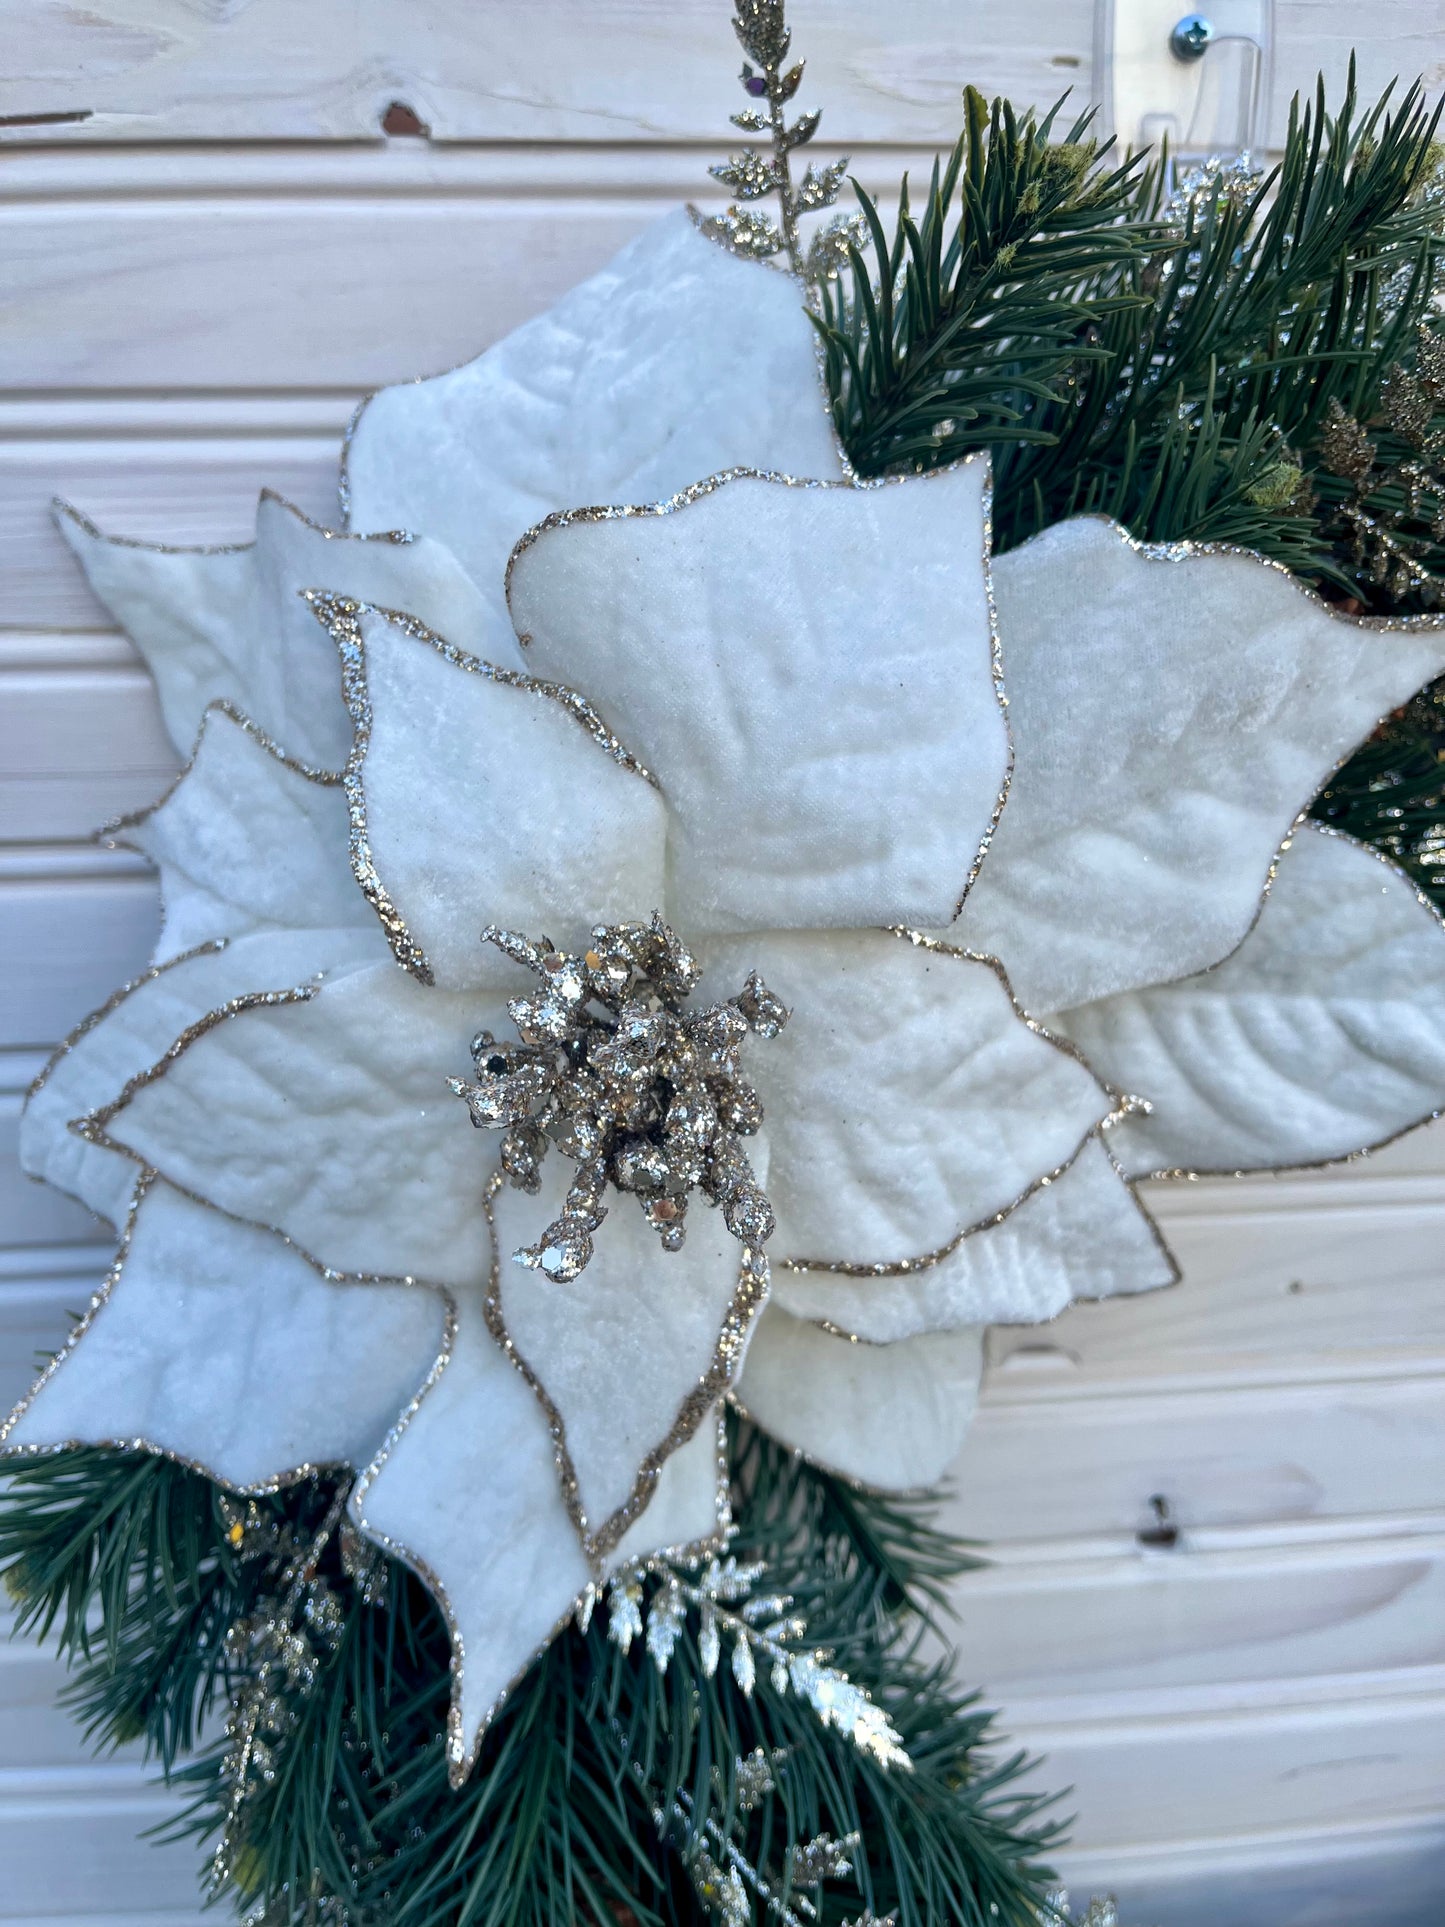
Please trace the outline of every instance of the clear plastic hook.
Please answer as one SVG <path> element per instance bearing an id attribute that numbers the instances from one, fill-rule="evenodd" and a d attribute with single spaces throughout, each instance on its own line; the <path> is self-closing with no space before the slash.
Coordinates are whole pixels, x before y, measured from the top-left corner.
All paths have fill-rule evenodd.
<path id="1" fill-rule="evenodd" d="M 1195 13 L 1179 0 L 1107 0 L 1097 14 L 1096 83 L 1110 124 L 1123 147 L 1157 146 L 1165 138 L 1175 159 L 1188 163 L 1212 154 L 1229 159 L 1267 146 L 1274 37 L 1274 0 L 1209 0 Z"/>

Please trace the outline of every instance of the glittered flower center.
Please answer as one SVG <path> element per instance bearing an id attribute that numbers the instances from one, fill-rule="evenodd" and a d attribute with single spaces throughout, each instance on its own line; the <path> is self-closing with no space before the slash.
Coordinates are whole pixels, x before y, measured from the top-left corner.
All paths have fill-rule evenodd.
<path id="1" fill-rule="evenodd" d="M 690 1196 L 697 1191 L 721 1210 L 729 1232 L 747 1246 L 760 1246 L 774 1230 L 774 1214 L 741 1142 L 758 1131 L 764 1113 L 757 1092 L 743 1077 L 740 1050 L 749 1033 L 771 1039 L 788 1020 L 787 1010 L 753 972 L 735 998 L 692 1011 L 686 1005 L 701 973 L 697 962 L 657 913 L 650 922 L 597 926 L 587 951 L 578 957 L 510 931 L 489 927 L 481 937 L 536 974 L 541 989 L 508 1002 L 518 1039 L 500 1040 L 484 1030 L 472 1041 L 475 1081 L 449 1080 L 478 1127 L 501 1131 L 501 1169 L 514 1188 L 536 1194 L 547 1150 L 554 1148 L 576 1166 L 560 1215 L 514 1259 L 564 1281 L 576 1277 L 593 1255 L 592 1235 L 604 1221 L 608 1188 L 633 1195 L 668 1252 L 683 1246 Z"/>

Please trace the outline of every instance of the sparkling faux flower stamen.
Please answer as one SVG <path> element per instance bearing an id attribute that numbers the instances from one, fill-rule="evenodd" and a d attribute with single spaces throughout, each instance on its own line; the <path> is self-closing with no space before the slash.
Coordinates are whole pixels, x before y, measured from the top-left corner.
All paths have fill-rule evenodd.
<path id="1" fill-rule="evenodd" d="M 580 957 L 489 925 L 482 939 L 537 974 L 545 987 L 539 995 L 513 997 L 507 1007 L 521 1042 L 502 1042 L 485 1029 L 471 1045 L 477 1081 L 448 1080 L 479 1128 L 501 1130 L 501 1168 L 514 1188 L 536 1194 L 543 1160 L 550 1146 L 578 1166 L 561 1210 L 535 1243 L 513 1252 L 516 1262 L 567 1282 L 578 1276 L 593 1255 L 592 1236 L 608 1213 L 603 1200 L 608 1185 L 635 1197 L 668 1253 L 684 1245 L 689 1194 L 697 1190 L 721 1210 L 729 1233 L 747 1246 L 762 1246 L 775 1229 L 775 1216 L 739 1140 L 756 1134 L 764 1118 L 761 1099 L 742 1074 L 740 1049 L 748 1035 L 775 1038 L 790 1014 L 753 971 L 736 997 L 690 1013 L 683 1006 L 702 975 L 696 960 L 656 911 L 650 922 L 594 926 L 591 946 Z"/>

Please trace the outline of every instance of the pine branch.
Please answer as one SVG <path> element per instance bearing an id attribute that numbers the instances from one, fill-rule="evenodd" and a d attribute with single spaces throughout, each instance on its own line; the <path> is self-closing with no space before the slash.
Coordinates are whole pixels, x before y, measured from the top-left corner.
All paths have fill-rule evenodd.
<path id="1" fill-rule="evenodd" d="M 748 1686 L 712 1660 L 690 1619 L 680 1626 L 665 1673 L 639 1647 L 623 1654 L 598 1619 L 557 1639 L 513 1694 L 465 1788 L 450 1789 L 442 1740 L 450 1687 L 448 1633 L 428 1592 L 401 1567 L 327 1538 L 299 1627 L 307 1643 L 293 1678 L 272 1668 L 259 1732 L 268 1752 L 227 1847 L 231 1886 L 272 1927 L 324 1921 L 379 1927 L 404 1917 L 412 1927 L 553 1927 L 557 1920 L 698 1927 L 718 1909 L 699 1895 L 729 1840 L 803 1927 L 839 1927 L 867 1907 L 908 1927 L 1035 1927 L 1048 1878 L 1039 1860 L 1057 1834 L 1037 1797 L 1018 1791 L 1021 1758 L 990 1759 L 992 1720 L 918 1649 L 918 1614 L 972 1558 L 913 1506 L 861 1494 L 808 1468 L 750 1427 L 734 1426 L 739 1560 L 762 1559 L 815 1640 L 881 1707 L 908 1747 L 912 1771 L 889 1770 L 822 1722 L 803 1696 L 777 1687 L 764 1666 Z M 271 1500 L 236 1502 L 197 1475 L 155 1458 L 82 1450 L 20 1465 L 0 1517 L 0 1557 L 30 1627 L 53 1623 L 78 1669 L 71 1693 L 102 1740 L 142 1736 L 192 1804 L 170 1833 L 210 1840 L 236 1807 L 233 1740 L 178 1765 L 217 1693 L 245 1694 L 254 1645 L 217 1634 L 265 1615 L 334 1501 L 331 1481 L 312 1479 Z M 847 1877 L 806 1884 L 827 1847 L 854 1836 Z M 773 1790 L 750 1805 L 760 1755 Z"/>
<path id="2" fill-rule="evenodd" d="M 1320 586 L 1340 592 L 1348 574 L 1328 531 L 1278 530 L 1277 517 L 1300 522 L 1299 491 L 1281 509 L 1261 487 L 1260 462 L 1301 466 L 1332 403 L 1375 393 L 1429 297 L 1430 223 L 1411 199 L 1430 168 L 1438 115 L 1427 112 L 1417 86 L 1390 112 L 1388 94 L 1364 117 L 1357 115 L 1353 75 L 1341 112 L 1330 117 L 1321 90 L 1312 109 L 1294 107 L 1280 165 L 1246 194 L 1203 192 L 1174 211 L 1180 225 L 1172 252 L 1143 265 L 1124 263 L 1122 272 L 1149 306 L 1115 311 L 1099 329 L 1099 354 L 1081 369 L 1072 394 L 1040 409 L 1034 422 L 1046 438 L 1037 448 L 1004 447 L 998 459 L 996 519 L 999 547 L 1007 547 L 1118 487 L 1125 468 L 1150 465 L 1176 442 L 1181 420 L 1207 438 L 1226 493 L 1258 512 L 1235 516 L 1236 539 L 1286 561 Z M 1173 538 L 1188 534 L 1189 497 L 1180 495 L 1174 521 L 1168 496 L 1155 503 L 1152 533 Z M 1157 183 L 1145 181 L 1136 218 L 1166 216 Z M 1409 279 L 1398 307 L 1383 298 L 1403 271 Z M 1273 451 L 1257 444 L 1261 423 L 1273 430 Z M 1113 288 L 1117 272 L 1106 266 L 1100 286 Z"/>
<path id="3" fill-rule="evenodd" d="M 1352 75 L 1340 113 L 1295 104 L 1280 165 L 1266 178 L 1207 173 L 1191 192 L 1167 200 L 1164 168 L 1133 159 L 1111 169 L 1088 143 L 1086 116 L 1053 143 L 1056 109 L 1040 123 L 968 95 L 965 131 L 915 223 L 905 187 L 891 240 L 871 200 L 859 194 L 874 239 L 871 269 L 854 250 L 851 278 L 824 292 L 822 326 L 834 418 L 854 464 L 865 474 L 936 467 L 979 445 L 995 453 L 995 545 L 1002 551 L 1060 518 L 1092 509 L 1118 515 L 1141 537 L 1233 540 L 1276 558 L 1330 593 L 1347 593 L 1351 574 L 1339 535 L 1307 507 L 1308 487 L 1286 483 L 1285 470 L 1309 471 L 1332 407 L 1367 411 L 1430 304 L 1441 243 L 1441 201 L 1422 195 L 1438 161 L 1437 124 L 1416 86 L 1359 114 Z"/>
<path id="4" fill-rule="evenodd" d="M 1062 101 L 1039 122 L 1031 111 L 1020 118 L 1005 100 L 988 105 L 973 88 L 965 90 L 966 126 L 942 171 L 935 165 L 921 216 L 915 220 L 906 177 L 891 242 L 872 198 L 854 184 L 874 244 L 872 270 L 856 246 L 849 249 L 851 275 L 823 288 L 820 328 L 837 429 L 859 473 L 937 466 L 972 448 L 1002 441 L 1031 441 L 1043 433 L 1030 419 L 1097 351 L 1087 331 L 1105 317 L 1144 306 L 1142 294 L 1124 284 L 1123 264 L 1143 264 L 1160 240 L 1154 225 L 1132 218 L 1146 172 L 1138 160 L 1103 170 L 1101 148 L 1088 136 L 1092 115 L 1078 117 L 1058 141 L 1053 136 Z M 1110 271 L 1120 271 L 1118 287 L 1104 287 Z"/>

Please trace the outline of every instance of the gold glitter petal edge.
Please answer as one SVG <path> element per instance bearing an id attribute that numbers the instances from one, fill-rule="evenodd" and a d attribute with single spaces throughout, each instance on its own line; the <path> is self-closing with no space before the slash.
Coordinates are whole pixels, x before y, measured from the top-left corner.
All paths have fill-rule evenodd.
<path id="1" fill-rule="evenodd" d="M 1003 989 L 1016 1018 L 1039 1039 L 1080 1065 L 1110 1101 L 1111 1110 L 1088 1130 L 1063 1162 L 1032 1180 L 1018 1195 L 994 1213 L 963 1227 L 945 1243 L 933 1250 L 894 1261 L 864 1262 L 787 1257 L 776 1260 L 779 1268 L 794 1272 L 822 1272 L 861 1278 L 906 1276 L 932 1268 L 952 1254 L 969 1237 L 1000 1224 L 1041 1189 L 1051 1184 L 1074 1164 L 1092 1138 L 1138 1110 L 1140 1100 L 1122 1092 L 1097 1074 L 1081 1049 L 1069 1039 L 1055 1034 L 1027 1013 L 1014 994 L 1007 972 L 1000 960 L 985 953 L 971 951 L 903 926 L 892 926 L 887 933 L 929 952 L 988 967 Z"/>
<path id="2" fill-rule="evenodd" d="M 990 454 L 980 449 L 926 473 L 859 478 L 844 459 L 845 475 L 835 479 L 796 477 L 783 472 L 740 465 L 718 471 L 691 484 L 667 499 L 650 503 L 585 506 L 554 511 L 522 533 L 509 554 L 503 578 L 509 613 L 515 564 L 546 533 L 576 524 L 659 517 L 676 513 L 737 480 L 753 480 L 793 489 L 824 491 L 872 491 L 909 484 L 922 485 L 983 464 L 981 562 L 989 638 L 990 672 L 1005 739 L 1005 762 L 1003 778 L 977 850 L 955 902 L 953 916 L 957 918 L 978 876 L 1006 806 L 1015 766 L 1015 748 L 1010 725 L 997 608 L 992 579 L 993 475 Z M 513 614 L 513 626 L 524 649 L 532 638 L 518 628 Z"/>
<path id="3" fill-rule="evenodd" d="M 590 1566 L 599 1578 L 611 1553 L 651 1502 L 665 1461 L 692 1437 L 707 1414 L 729 1391 L 742 1361 L 751 1327 L 768 1296 L 770 1278 L 767 1256 L 764 1250 L 742 1246 L 737 1283 L 720 1327 L 710 1362 L 686 1395 L 664 1437 L 642 1457 L 627 1499 L 594 1529 L 581 1502 L 578 1478 L 568 1443 L 565 1422 L 540 1375 L 510 1335 L 501 1301 L 500 1260 L 492 1203 L 505 1180 L 499 1170 L 490 1178 L 484 1200 L 492 1248 L 490 1273 L 483 1314 L 492 1339 L 525 1380 L 544 1414 L 553 1442 L 562 1501 Z"/>
<path id="4" fill-rule="evenodd" d="M 1031 1187 L 1031 1193 L 1053 1183 L 1071 1169 L 1091 1142 L 1097 1142 L 1128 1195 L 1133 1208 L 1144 1223 L 1152 1242 L 1168 1267 L 1170 1275 L 1163 1283 L 1150 1289 L 1150 1295 L 1159 1290 L 1172 1289 L 1183 1281 L 1183 1273 L 1173 1252 L 1138 1192 L 1138 1183 L 1145 1180 L 1131 1180 L 1122 1172 L 1104 1140 L 1102 1127 L 1096 1127 L 1083 1141 L 1069 1160 Z M 1075 1305 L 1082 1303 L 1101 1303 L 1118 1294 L 1073 1294 L 1067 1303 L 1044 1319 L 998 1319 L 989 1321 L 988 1329 L 1034 1329 L 1053 1324 Z M 806 1320 L 830 1335 L 854 1344 L 880 1347 L 905 1340 L 874 1340 L 849 1330 L 826 1318 Z M 1017 1206 L 1011 1206 L 999 1215 L 1001 1223 Z M 986 1222 L 971 1229 L 981 1230 L 990 1228 Z M 944 1326 L 930 1329 L 945 1331 L 958 1327 Z"/>
<path id="5" fill-rule="evenodd" d="M 1127 1188 L 1135 1208 L 1143 1220 L 1156 1247 L 1168 1267 L 1170 1275 L 1164 1283 L 1152 1290 L 1172 1290 L 1184 1281 L 1184 1272 L 1174 1252 L 1155 1218 L 1140 1193 L 1139 1181 L 1126 1177 L 1106 1146 L 1105 1150 L 1116 1173 Z M 1084 1297 L 1074 1302 L 1103 1303 L 1105 1299 Z"/>
<path id="6" fill-rule="evenodd" d="M 1246 559 L 1283 577 L 1297 594 L 1333 620 L 1352 627 L 1382 632 L 1433 633 L 1445 631 L 1445 615 L 1393 616 L 1352 615 L 1338 609 L 1286 567 L 1282 562 L 1236 544 L 1187 540 L 1150 542 L 1135 538 L 1120 522 L 1106 515 L 1090 512 L 1066 520 L 1095 523 L 1111 531 L 1123 544 L 1147 560 L 1169 563 L 1213 556 L 1228 556 Z"/>
<path id="7" fill-rule="evenodd" d="M 653 1497 L 665 1461 L 691 1439 L 709 1412 L 730 1390 L 740 1370 L 752 1327 L 769 1296 L 769 1263 L 764 1249 L 743 1246 L 737 1285 L 720 1329 L 709 1367 L 684 1398 L 669 1430 L 642 1460 L 629 1499 L 593 1534 L 588 1551 L 601 1559 L 614 1551 L 633 1521 L 643 1513 Z"/>
<path id="8" fill-rule="evenodd" d="M 349 850 L 353 874 L 376 914 L 397 961 L 423 985 L 435 985 L 435 972 L 379 875 L 370 842 L 364 770 L 371 739 L 373 719 L 361 617 L 373 614 L 434 649 L 457 668 L 497 683 L 527 691 L 558 704 L 617 765 L 656 787 L 654 777 L 608 729 L 585 697 L 566 686 L 499 666 L 463 651 L 407 613 L 317 589 L 299 591 L 336 646 L 341 666 L 343 700 L 353 725 L 352 747 L 340 778 L 347 797 Z"/>
<path id="9" fill-rule="evenodd" d="M 57 1065 L 82 1039 L 132 995 L 172 969 L 202 956 L 218 954 L 227 947 L 231 939 L 222 937 L 200 943 L 148 968 L 116 989 L 103 1003 L 84 1017 L 66 1036 L 51 1054 L 26 1091 L 27 1102 L 43 1088 Z"/>
<path id="10" fill-rule="evenodd" d="M 448 1288 L 416 1276 L 342 1271 L 324 1263 L 279 1226 L 231 1211 L 186 1185 L 120 1140 L 109 1135 L 107 1127 L 140 1089 L 162 1077 L 185 1052 L 211 1030 L 250 1009 L 308 1002 L 315 996 L 328 973 L 321 972 L 309 982 L 298 986 L 241 994 L 190 1023 L 155 1062 L 126 1081 L 115 1099 L 70 1122 L 67 1128 L 86 1141 L 121 1155 L 166 1182 L 172 1189 L 224 1219 L 265 1231 L 281 1241 L 327 1281 L 421 1286 L 451 1300 Z M 226 947 L 223 940 L 205 949 Z M 159 966 L 153 975 L 170 966 Z"/>
<path id="11" fill-rule="evenodd" d="M 455 646 L 412 615 L 378 605 L 357 604 L 358 613 L 374 613 L 414 639 L 429 646 L 455 666 L 490 681 L 540 696 L 561 706 L 605 754 L 626 771 L 658 788 L 656 777 L 605 724 L 592 704 L 578 691 L 553 680 L 536 677 L 479 658 Z"/>
<path id="12" fill-rule="evenodd" d="M 455 1344 L 456 1308 L 452 1303 L 444 1349 L 416 1395 L 400 1415 L 377 1454 L 357 1479 L 348 1505 L 357 1529 L 417 1574 L 437 1601 L 449 1631 L 451 1688 L 447 1725 L 448 1782 L 455 1789 L 463 1785 L 475 1766 L 484 1737 L 522 1679 L 594 1592 L 596 1581 L 578 1593 L 483 1713 L 469 1744 L 461 1722 L 466 1660 L 465 1640 L 448 1590 L 438 1571 L 407 1544 L 373 1525 L 365 1516 L 365 1500 L 373 1484 L 402 1441 L 406 1429 L 450 1361 Z M 660 1548 L 627 1564 L 626 1570 L 646 1571 L 663 1565 L 696 1563 L 722 1550 L 732 1526 L 724 1414 L 717 1408 L 715 1530 L 700 1539 L 677 1546 Z M 536 1392 L 536 1387 L 514 1352 L 507 1354 Z M 499 1173 L 488 1186 L 488 1206 L 500 1182 Z M 562 1461 L 565 1445 L 559 1448 L 559 1472 Z"/>
<path id="13" fill-rule="evenodd" d="M 1005 769 L 991 815 L 986 825 L 974 860 L 955 905 L 954 920 L 960 915 L 987 856 L 1008 800 L 1016 765 L 1016 750 L 1009 715 L 1009 701 L 1005 686 L 1002 644 L 992 572 L 994 480 L 991 461 L 987 462 L 982 498 L 983 523 L 982 544 L 982 567 L 990 644 L 991 672 L 1005 736 Z"/>
<path id="14" fill-rule="evenodd" d="M 159 1059 L 127 1080 L 113 1100 L 70 1122 L 69 1128 L 84 1140 L 103 1148 L 119 1151 L 135 1159 L 138 1154 L 109 1136 L 106 1128 L 141 1089 L 163 1076 L 173 1063 L 197 1041 L 220 1024 L 251 1009 L 282 1006 L 309 1001 L 316 993 L 318 981 L 282 989 L 244 993 L 209 1011 L 184 1028 Z"/>
<path id="15" fill-rule="evenodd" d="M 1395 617 L 1353 615 L 1342 612 L 1296 576 L 1281 562 L 1235 544 L 1187 541 L 1146 543 L 1132 536 L 1122 524 L 1103 514 L 1088 513 L 1066 520 L 1096 523 L 1113 533 L 1124 546 L 1148 561 L 1172 563 L 1213 556 L 1241 557 L 1283 577 L 1300 597 L 1337 624 L 1374 633 L 1445 634 L 1445 614 Z M 1361 745 L 1393 712 L 1381 714 L 1325 774 L 1300 805 L 1271 859 L 1255 909 L 1245 930 L 1231 948 L 1205 968 L 1213 969 L 1233 956 L 1257 927 L 1283 858 L 1299 830 L 1309 821 L 1313 803 L 1348 763 Z M 1139 988 L 1158 988 L 1202 973 L 1196 968 Z M 1028 541 L 1036 541 L 1049 532 L 1045 529 Z"/>
<path id="16" fill-rule="evenodd" d="M 572 525 L 634 519 L 654 519 L 679 512 L 738 480 L 752 480 L 792 489 L 828 492 L 874 491 L 910 484 L 925 485 L 981 462 L 991 477 L 991 461 L 986 451 L 977 451 L 923 475 L 893 475 L 866 479 L 797 477 L 782 471 L 737 464 L 703 477 L 664 499 L 646 503 L 585 505 L 553 511 L 525 530 L 510 550 L 504 574 L 504 589 L 510 611 L 514 570 L 518 560 L 546 534 Z M 519 631 L 519 639 L 525 647 L 530 638 Z"/>
<path id="17" fill-rule="evenodd" d="M 1358 1162 L 1445 1116 L 1445 1106 L 1436 1106 L 1408 1123 L 1363 1146 L 1330 1157 L 1278 1165 L 1160 1168 L 1128 1180 L 1132 1186 L 1161 1181 L 1194 1181 L 1211 1178 L 1233 1178 L 1323 1170 Z M 1390 872 L 1402 879 L 1445 937 L 1445 914 L 1419 887 L 1407 872 L 1387 854 L 1332 826 L 1311 821 L 1311 831 L 1360 848 Z M 1210 974 L 1232 958 L 1242 945 L 1202 971 L 1189 973 L 1190 977 Z M 1251 931 L 1257 926 L 1263 905 L 1251 925 Z M 1288 849 L 1293 833 L 1282 848 Z M 1151 985 L 1143 989 L 1168 987 Z M 1188 977 L 1172 981 L 1186 982 Z"/>
<path id="18" fill-rule="evenodd" d="M 883 1261 L 867 1264 L 799 1258 L 780 1258 L 779 1268 L 793 1273 L 817 1272 L 860 1278 L 885 1279 L 909 1276 L 934 1268 L 958 1250 L 970 1238 L 1000 1225 L 1040 1191 L 1049 1187 L 1071 1169 L 1098 1131 L 1127 1113 L 1115 1112 L 1084 1134 L 1065 1160 L 1031 1180 L 1015 1197 L 992 1214 L 968 1224 L 940 1246 L 925 1253 L 895 1261 Z M 840 1333 L 851 1338 L 856 1334 Z"/>
<path id="19" fill-rule="evenodd" d="M 54 511 L 70 520 L 86 535 L 115 547 L 131 548 L 162 555 L 217 555 L 243 553 L 256 548 L 256 537 L 244 542 L 215 544 L 181 545 L 155 543 L 139 538 L 109 534 L 101 529 L 82 511 L 60 497 L 54 497 L 51 504 Z M 334 541 L 380 542 L 396 545 L 410 544 L 416 538 L 407 530 L 395 530 L 359 533 L 346 528 L 334 529 L 315 521 L 288 499 L 269 486 L 258 490 L 258 500 L 273 502 L 312 532 Z"/>
<path id="20" fill-rule="evenodd" d="M 479 350 L 457 362 L 398 383 L 389 383 L 364 395 L 353 410 L 342 437 L 338 469 L 338 500 L 343 522 L 349 531 L 352 508 L 350 465 L 352 447 L 367 409 L 381 395 L 398 389 L 419 387 L 425 383 L 458 373 L 478 359 L 487 350 Z M 815 334 L 813 345 L 821 403 L 844 477 L 854 479 L 854 471 L 840 437 L 828 398 L 823 343 Z M 807 284 L 775 261 L 742 256 L 711 235 L 704 236 L 738 258 L 751 260 L 753 264 L 769 272 L 781 272 L 796 280 L 800 293 L 800 307 L 807 307 Z M 685 211 L 695 227 L 701 232 L 706 218 L 694 204 L 686 203 Z"/>
<path id="21" fill-rule="evenodd" d="M 103 1439 L 93 1437 L 68 1439 L 51 1444 L 19 1445 L 7 1443 L 12 1432 L 46 1386 L 82 1343 L 120 1283 L 142 1201 L 156 1182 L 168 1183 L 155 1168 L 141 1163 L 115 1255 L 101 1283 L 61 1349 L 52 1358 L 0 1427 L 0 1462 L 43 1458 L 67 1451 L 93 1448 L 146 1453 L 185 1467 L 229 1491 L 248 1496 L 270 1495 L 310 1477 L 344 1470 L 338 1462 L 302 1462 L 251 1484 L 240 1485 L 222 1476 L 214 1467 L 143 1436 Z M 257 1227 L 269 1231 L 313 1268 L 327 1284 L 385 1283 L 434 1292 L 450 1304 L 449 1295 L 440 1288 L 412 1279 L 374 1279 L 329 1271 L 273 1227 Z M 181 1191 L 189 1199 L 234 1222 L 245 1223 L 189 1192 Z"/>
<path id="22" fill-rule="evenodd" d="M 270 757 L 284 768 L 318 786 L 333 787 L 343 784 L 344 773 L 309 765 L 294 759 L 240 707 L 227 698 L 217 697 L 206 704 L 189 756 L 158 797 L 148 805 L 113 818 L 94 833 L 93 840 L 108 848 L 131 847 L 123 842 L 123 832 L 142 826 L 165 806 L 194 772 L 213 717 L 222 716 L 240 729 Z"/>
<path id="23" fill-rule="evenodd" d="M 376 915 L 396 959 L 419 982 L 430 987 L 436 980 L 431 966 L 390 897 L 376 869 L 370 845 L 362 770 L 370 743 L 373 720 L 360 620 L 363 604 L 311 590 L 299 592 L 334 642 L 340 662 L 343 701 L 352 724 L 352 741 L 342 778 L 347 802 L 349 855 L 353 875 Z"/>

